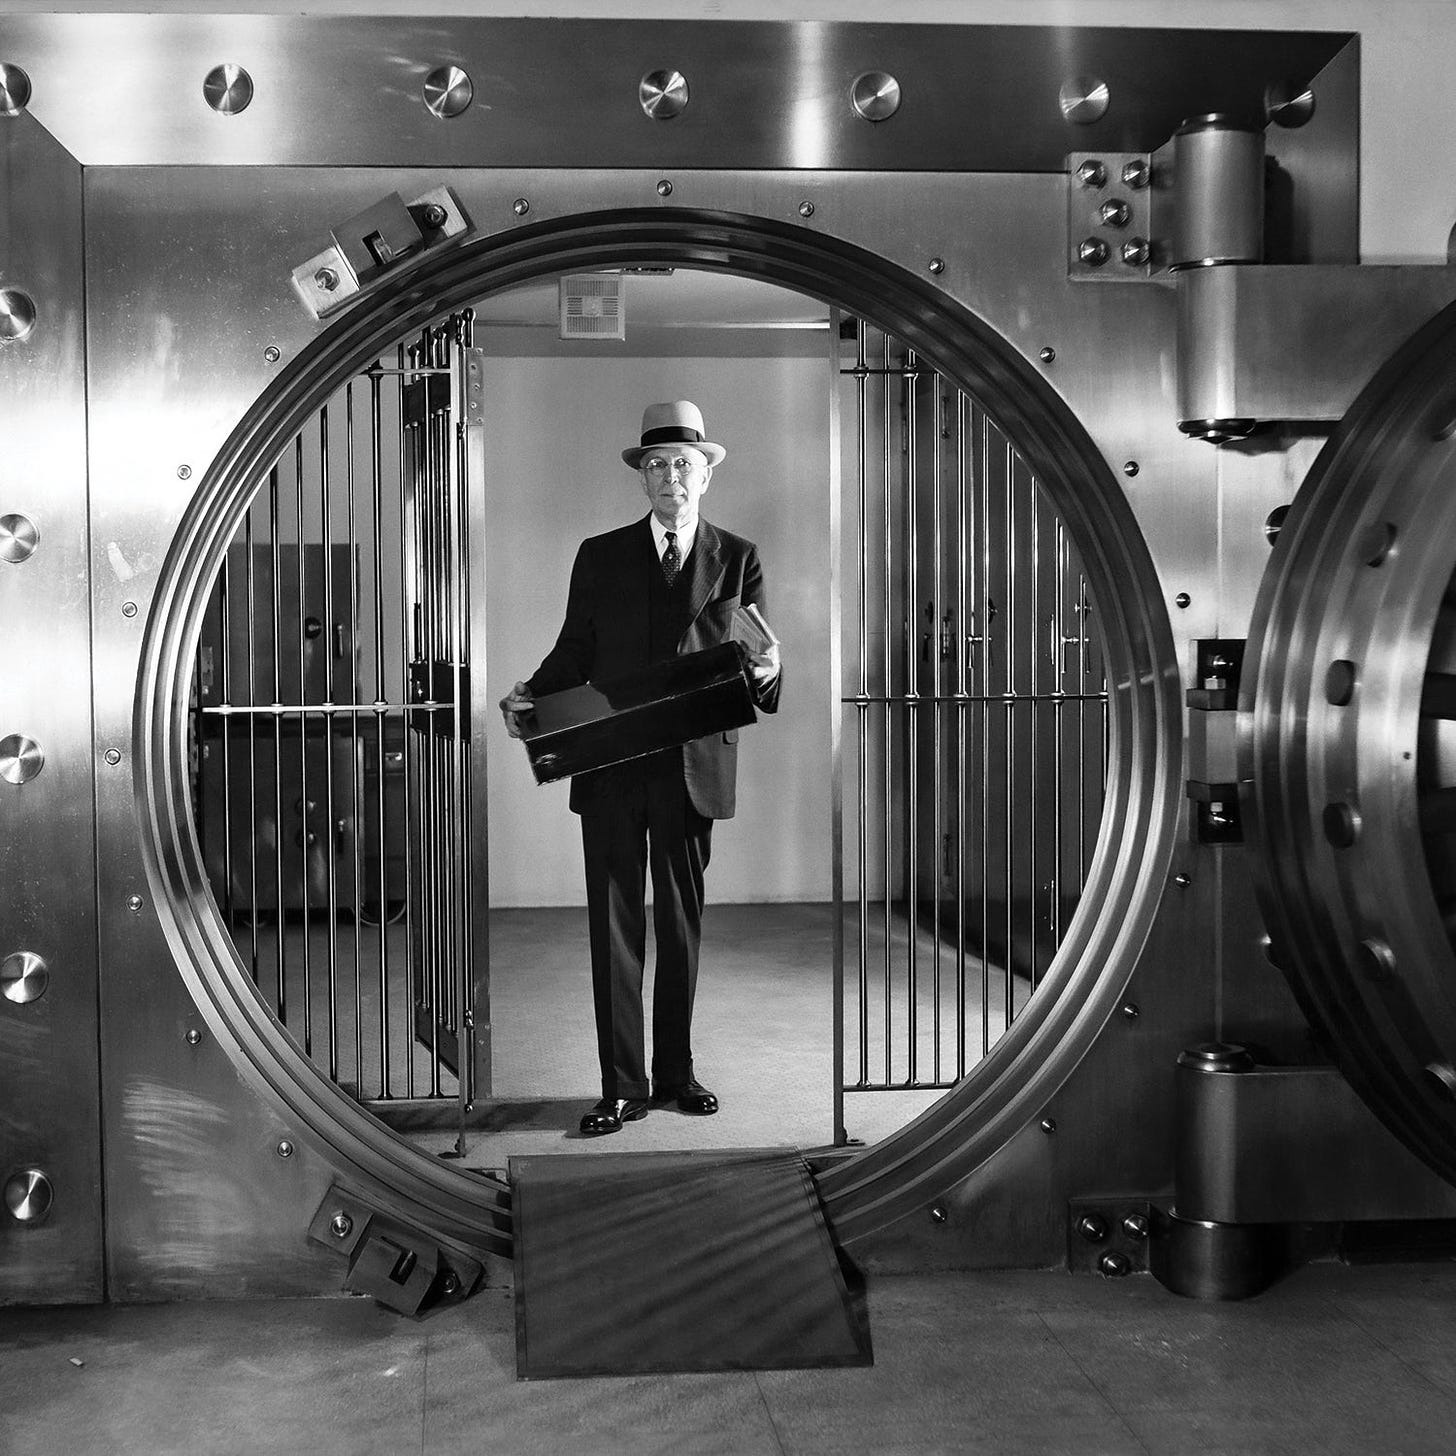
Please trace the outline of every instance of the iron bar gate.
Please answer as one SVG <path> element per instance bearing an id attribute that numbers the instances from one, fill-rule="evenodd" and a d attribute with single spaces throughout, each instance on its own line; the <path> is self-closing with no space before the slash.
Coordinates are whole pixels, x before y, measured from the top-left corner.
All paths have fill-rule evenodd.
<path id="1" fill-rule="evenodd" d="M 472 682 L 483 684 L 482 664 L 472 664 L 471 602 L 483 603 L 483 553 L 471 541 L 471 523 L 482 516 L 481 354 L 472 347 L 473 314 L 466 309 L 343 385 L 270 470 L 226 555 L 205 619 L 193 687 L 194 811 L 214 896 L 258 992 L 305 1052 L 330 1078 L 392 1122 L 424 1126 L 467 1115 L 490 1088 L 484 744 L 471 744 Z"/>
<path id="2" fill-rule="evenodd" d="M 985 1056 L 1037 992 L 1078 902 L 1100 826 L 1106 761 L 1107 695 L 1092 603 L 1075 545 L 1020 454 L 982 407 L 889 336 L 854 322 L 834 364 L 843 382 L 833 418 L 850 417 L 851 447 L 842 451 L 856 502 L 841 529 L 843 595 L 836 803 L 851 795 L 852 813 L 835 813 L 837 890 L 842 931 L 837 941 L 838 1097 L 850 1092 L 949 1088 Z M 854 826 L 852 844 L 842 842 L 846 817 Z"/>

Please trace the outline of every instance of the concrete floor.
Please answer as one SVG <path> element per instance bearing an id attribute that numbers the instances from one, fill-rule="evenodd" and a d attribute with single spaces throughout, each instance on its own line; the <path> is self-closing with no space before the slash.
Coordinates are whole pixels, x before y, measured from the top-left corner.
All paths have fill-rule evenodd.
<path id="1" fill-rule="evenodd" d="M 1359 1267 L 1319 1263 L 1251 1302 L 1215 1306 L 1179 1300 L 1145 1277 L 1113 1281 L 1048 1272 L 880 1278 L 869 1286 L 874 1368 L 519 1383 L 515 1378 L 512 1295 L 496 1289 L 416 1324 L 360 1300 L 284 1301 L 0 1311 L 0 1451 L 81 1455 L 398 1456 L 402 1453 L 503 1453 L 507 1456 L 663 1456 L 943 1452 L 1280 1456 L 1448 1456 L 1456 1447 L 1456 1264 Z"/>

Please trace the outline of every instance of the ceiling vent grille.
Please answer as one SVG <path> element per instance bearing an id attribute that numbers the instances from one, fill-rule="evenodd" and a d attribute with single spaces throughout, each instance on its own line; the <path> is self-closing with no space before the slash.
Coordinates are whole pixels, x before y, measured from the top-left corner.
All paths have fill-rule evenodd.
<path id="1" fill-rule="evenodd" d="M 565 275 L 559 282 L 560 317 L 560 338 L 565 339 L 592 339 L 625 340 L 625 314 L 621 276 L 612 274 Z"/>

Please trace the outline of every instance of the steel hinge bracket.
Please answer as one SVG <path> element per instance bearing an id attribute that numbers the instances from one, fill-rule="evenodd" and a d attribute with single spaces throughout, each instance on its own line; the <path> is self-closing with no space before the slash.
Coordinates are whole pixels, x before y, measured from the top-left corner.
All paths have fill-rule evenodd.
<path id="1" fill-rule="evenodd" d="M 331 230 L 331 245 L 292 271 L 293 286 L 306 307 L 318 319 L 326 318 L 383 280 L 417 263 L 425 256 L 468 235 L 474 228 L 452 188 L 440 185 L 407 204 L 394 192 Z"/>
<path id="2" fill-rule="evenodd" d="M 316 1212 L 308 1228 L 309 1239 L 349 1259 L 344 1289 L 374 1298 L 381 1306 L 415 1318 L 428 1309 L 460 1302 L 472 1293 L 484 1274 L 481 1262 L 461 1250 L 448 1246 L 427 1231 L 382 1213 L 334 1184 Z"/>
<path id="3" fill-rule="evenodd" d="M 1149 1264 L 1149 1241 L 1152 1224 L 1152 1205 L 1147 1198 L 1128 1197 L 1074 1198 L 1069 1205 L 1068 1242 L 1068 1271 L 1074 1273 L 1098 1273 L 1106 1277 L 1119 1277 L 1132 1273 L 1148 1272 Z"/>
<path id="4" fill-rule="evenodd" d="M 1215 638 L 1194 640 L 1195 660 L 1194 676 L 1199 686 L 1185 690 L 1186 703 L 1191 708 L 1207 711 L 1224 711 L 1237 709 L 1245 644 L 1244 639 Z"/>
<path id="5" fill-rule="evenodd" d="M 1238 784 L 1230 782 L 1207 782 L 1189 779 L 1186 785 L 1187 797 L 1194 803 L 1193 830 L 1197 842 L 1203 844 L 1239 844 L 1243 842 L 1243 833 Z"/>

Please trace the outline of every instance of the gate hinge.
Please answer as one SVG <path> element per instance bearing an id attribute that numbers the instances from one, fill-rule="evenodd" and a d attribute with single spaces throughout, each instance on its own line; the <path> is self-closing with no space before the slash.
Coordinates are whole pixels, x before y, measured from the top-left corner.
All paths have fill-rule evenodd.
<path id="1" fill-rule="evenodd" d="M 1185 690 L 1186 703 L 1190 708 L 1215 711 L 1233 710 L 1237 707 L 1245 645 L 1245 639 L 1214 638 L 1194 640 L 1195 656 L 1194 676 L 1199 686 Z"/>
<path id="2" fill-rule="evenodd" d="M 308 1226 L 309 1239 L 348 1257 L 344 1288 L 374 1298 L 379 1305 L 414 1318 L 426 1309 L 461 1302 L 473 1292 L 483 1275 L 483 1263 L 460 1250 L 446 1245 L 429 1232 L 381 1213 L 333 1185 Z"/>
<path id="3" fill-rule="evenodd" d="M 451 187 L 441 185 L 407 204 L 395 192 L 331 230 L 332 245 L 292 271 L 293 287 L 316 318 L 324 319 L 387 275 L 468 234 L 473 226 Z"/>
<path id="4" fill-rule="evenodd" d="M 468 663 L 456 663 L 446 660 L 413 660 L 409 665 L 410 726 L 420 733 L 432 729 L 438 734 L 453 733 L 458 715 L 464 737 L 469 737 L 470 717 L 468 710 L 457 715 L 456 682 L 458 672 L 459 698 L 468 707 L 470 696 L 470 667 Z"/>

